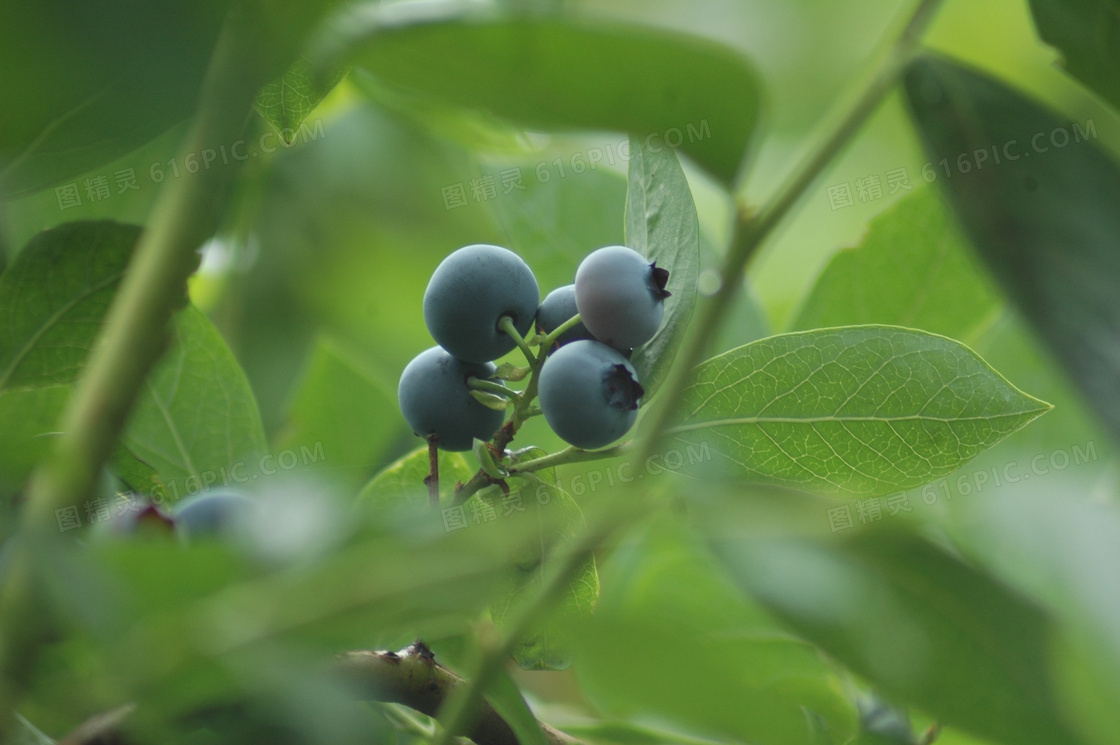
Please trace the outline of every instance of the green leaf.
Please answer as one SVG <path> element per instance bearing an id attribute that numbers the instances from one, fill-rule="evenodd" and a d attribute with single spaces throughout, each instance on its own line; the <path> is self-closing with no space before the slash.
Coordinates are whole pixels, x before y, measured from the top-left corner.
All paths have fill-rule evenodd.
<path id="1" fill-rule="evenodd" d="M 1108 101 L 1115 107 L 1120 108 L 1120 3 L 1115 0 L 1029 0 L 1037 29 L 1042 39 L 1059 50 L 1063 57 L 1062 63 L 1068 72 Z"/>
<path id="2" fill-rule="evenodd" d="M 956 167 L 957 155 L 970 170 L 940 180 L 944 192 L 977 251 L 1002 286 L 1114 433 L 1120 433 L 1120 378 L 1116 374 L 1116 349 L 1120 341 L 1120 304 L 1115 303 L 1115 288 L 1120 286 L 1120 210 L 1116 210 L 1115 195 L 1120 193 L 1120 165 L 1090 139 L 1096 138 L 1095 125 L 1071 123 L 990 78 L 943 59 L 927 56 L 914 61 L 905 78 L 911 111 L 931 160 L 949 159 Z M 988 162 L 976 167 L 982 153 Z"/>
<path id="3" fill-rule="evenodd" d="M 549 745 L 541 727 L 515 683 L 504 669 L 499 669 L 487 691 L 487 698 L 501 718 L 509 724 L 515 735 L 519 745 Z"/>
<path id="4" fill-rule="evenodd" d="M 331 337 L 320 336 L 317 340 L 288 411 L 284 427 L 273 445 L 276 451 L 321 445 L 331 477 L 350 490 L 356 490 L 367 480 L 377 461 L 396 438 L 408 433 L 394 396 L 369 366 L 350 352 L 348 345 Z"/>
<path id="5" fill-rule="evenodd" d="M 452 105 L 482 110 L 531 128 L 616 130 L 651 138 L 653 147 L 668 139 L 724 185 L 735 183 L 759 114 L 760 88 L 752 67 L 736 52 L 703 39 L 612 22 L 522 10 L 512 14 L 440 4 L 418 8 L 373 8 L 352 14 L 313 55 L 318 70 L 352 61 L 365 67 L 387 85 Z"/>
<path id="6" fill-rule="evenodd" d="M 55 741 L 42 732 L 26 719 L 16 712 L 15 717 L 16 722 L 14 730 L 9 741 L 11 745 L 54 745 Z"/>
<path id="7" fill-rule="evenodd" d="M 678 737 L 653 740 L 637 735 L 604 738 L 604 742 L 677 742 L 701 745 L 698 741 L 680 737 L 680 733 L 737 742 L 804 745 L 810 741 L 806 710 L 822 716 L 839 743 L 846 742 L 858 726 L 855 708 L 843 691 L 835 669 L 813 646 L 786 633 L 760 606 L 744 598 L 702 542 L 675 516 L 663 513 L 654 523 L 613 550 L 602 571 L 603 595 L 595 617 L 585 624 L 576 671 L 583 691 L 594 707 L 612 719 L 636 722 L 657 721 L 662 729 L 678 732 Z"/>
<path id="8" fill-rule="evenodd" d="M 630 138 L 629 183 L 626 207 L 626 245 L 670 272 L 667 288 L 672 294 L 665 302 L 665 313 L 661 328 L 651 340 L 634 351 L 631 358 L 646 393 L 645 401 L 649 400 L 665 379 L 692 316 L 696 300 L 700 253 L 698 219 L 690 188 L 675 153 L 665 147 L 655 151 L 645 146 L 639 139 Z"/>
<path id="9" fill-rule="evenodd" d="M 495 503 L 493 508 L 504 513 L 514 502 L 525 510 L 515 513 L 517 529 L 526 540 L 525 545 L 512 558 L 511 564 L 500 577 L 497 593 L 490 606 L 490 614 L 496 626 L 503 631 L 522 603 L 534 601 L 544 583 L 551 554 L 574 543 L 585 526 L 583 515 L 577 503 L 564 490 L 547 480 L 528 481 L 525 488 Z M 572 580 L 568 589 L 543 620 L 530 629 L 514 650 L 514 658 L 520 667 L 531 670 L 561 670 L 570 666 L 573 652 L 572 627 L 592 615 L 599 593 L 599 581 L 594 557 L 589 557 Z M 525 457 L 539 457 L 545 453 L 538 448 L 525 452 Z"/>
<path id="10" fill-rule="evenodd" d="M 747 543 L 731 530 L 712 538 L 713 547 L 740 585 L 799 633 L 875 685 L 885 696 L 923 709 L 944 722 L 1007 745 L 1072 745 L 1079 742 L 1062 719 L 1052 686 L 1048 658 L 1054 623 L 1038 606 L 917 535 L 863 530 L 844 542 L 759 537 Z"/>
<path id="11" fill-rule="evenodd" d="M 917 328 L 962 340 L 990 321 L 999 308 L 999 299 L 992 291 L 988 279 L 979 271 L 949 212 L 931 189 L 922 187 L 873 220 L 859 248 L 843 250 L 833 257 L 815 284 L 792 325 L 791 330 L 877 323 Z"/>
<path id="12" fill-rule="evenodd" d="M 0 495 L 11 495 L 18 491 L 34 466 L 46 456 L 60 430 L 59 420 L 70 396 L 71 385 L 59 385 L 33 389 L 0 391 Z"/>
<path id="13" fill-rule="evenodd" d="M 424 482 L 430 468 L 428 446 L 424 444 L 386 467 L 370 480 L 358 495 L 356 502 L 357 507 L 363 510 L 390 510 L 398 508 L 403 504 L 421 506 L 427 504 L 427 488 Z M 467 482 L 474 472 L 461 452 L 438 452 L 439 470 L 439 492 L 442 499 L 450 498 L 457 482 Z"/>
<path id="14" fill-rule="evenodd" d="M 917 486 L 951 472 L 1051 408 L 1018 390 L 967 347 L 944 337 L 899 327 L 861 326 L 778 335 L 738 348 L 703 363 L 681 399 L 685 417 L 668 431 L 673 439 L 691 446 L 708 446 L 729 475 L 749 481 L 841 495 L 879 495 Z"/>
<path id="15" fill-rule="evenodd" d="M 138 398 L 121 441 L 128 453 L 158 473 L 172 500 L 207 487 L 249 483 L 276 467 L 261 458 L 267 448 L 255 399 L 246 378 L 218 332 L 200 310 L 190 306 L 175 316 L 172 325 L 173 344 L 146 381 L 144 390 Z"/>
<path id="16" fill-rule="evenodd" d="M 604 168 L 589 169 L 578 175 L 570 171 L 570 162 L 565 163 L 565 175 L 561 177 L 555 161 L 544 156 L 536 163 L 504 164 L 496 173 L 518 171 L 525 190 L 511 188 L 510 194 L 500 194 L 490 203 L 509 246 L 531 266 L 544 295 L 555 288 L 572 283 L 578 263 L 595 248 L 624 243 L 623 227 L 618 218 L 625 208 L 627 185 L 620 175 Z"/>
<path id="17" fill-rule="evenodd" d="M 294 142 L 300 126 L 306 118 L 347 73 L 348 69 L 342 65 L 333 67 L 320 76 L 314 75 L 310 61 L 301 54 L 278 79 L 267 85 L 259 92 L 254 107 L 259 114 L 272 125 L 283 142 L 290 145 Z"/>
<path id="18" fill-rule="evenodd" d="M 1090 498 L 1071 469 L 1065 476 L 1076 480 L 1020 483 L 1012 490 L 998 491 L 967 503 L 967 508 L 954 511 L 952 531 L 963 551 L 1012 587 L 1026 595 L 1043 599 L 1063 626 L 1055 641 L 1054 669 L 1071 725 L 1089 742 L 1104 745 L 1117 742 L 1120 737 L 1120 713 L 1115 705 L 1120 695 L 1120 579 L 1112 569 L 1120 563 L 1120 512 L 1114 502 Z M 1108 455 L 1097 451 L 1098 443 L 1087 442 L 1084 447 L 1071 447 L 1073 463 L 1079 471 L 1085 463 Z"/>
<path id="19" fill-rule="evenodd" d="M 40 387 L 73 382 L 77 377 L 140 234 L 140 227 L 104 221 L 68 223 L 39 233 L 21 251 L 7 272 L 0 276 L 0 316 L 6 320 L 0 332 L 0 390 Z"/>
<path id="20" fill-rule="evenodd" d="M 26 245 L 0 279 L 0 316 L 6 320 L 0 331 L 0 492 L 15 492 L 34 465 L 47 453 L 60 428 L 58 421 L 70 396 L 70 384 L 77 378 L 139 236 L 140 227 L 103 221 L 69 223 L 39 233 Z"/>
<path id="21" fill-rule="evenodd" d="M 10 197 L 39 190 L 118 158 L 189 117 L 194 108 L 199 87 L 228 5 L 220 0 L 178 6 L 126 3 L 103 8 L 77 7 L 60 0 L 32 4 L 6 3 L 0 10 L 0 89 L 6 93 L 4 111 L 0 116 L 0 196 Z"/>

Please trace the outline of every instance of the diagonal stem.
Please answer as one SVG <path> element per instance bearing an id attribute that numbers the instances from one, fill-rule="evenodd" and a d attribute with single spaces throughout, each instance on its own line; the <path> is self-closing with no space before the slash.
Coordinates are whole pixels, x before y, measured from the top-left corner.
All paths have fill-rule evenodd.
<path id="1" fill-rule="evenodd" d="M 762 245 L 865 123 L 895 86 L 920 45 L 921 38 L 943 0 L 921 0 L 893 41 L 889 45 L 883 58 L 877 60 L 870 77 L 835 124 L 830 126 L 819 143 L 764 206 L 756 214 L 742 197 L 736 199 L 732 239 L 721 270 L 722 283 L 719 290 L 703 305 L 660 397 L 660 404 L 652 411 L 644 425 L 646 433 L 640 451 L 642 458 L 651 455 L 672 418 L 693 370 L 703 359 L 718 331 L 737 292 L 746 267 Z"/>

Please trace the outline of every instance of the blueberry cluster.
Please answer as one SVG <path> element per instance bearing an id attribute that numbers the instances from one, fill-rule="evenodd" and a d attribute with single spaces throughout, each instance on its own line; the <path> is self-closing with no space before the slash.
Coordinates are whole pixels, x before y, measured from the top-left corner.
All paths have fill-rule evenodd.
<path id="1" fill-rule="evenodd" d="M 559 436 L 571 445 L 587 449 L 601 447 L 623 436 L 633 426 L 643 390 L 628 357 L 630 350 L 651 340 L 662 322 L 668 273 L 627 247 L 612 246 L 595 250 L 580 263 L 573 284 L 552 291 L 538 306 L 539 288 L 531 269 L 520 257 L 505 248 L 477 243 L 452 252 L 435 270 L 424 294 L 423 309 L 426 326 L 438 345 L 419 354 L 404 368 L 397 391 L 402 413 L 416 435 L 427 438 L 434 435 L 437 446 L 448 451 L 470 450 L 475 439 L 490 440 L 503 425 L 503 407 L 488 406 L 482 401 L 503 396 L 526 409 L 531 389 L 539 392 L 540 412 Z M 524 392 L 508 391 L 493 361 L 520 346 L 527 354 L 530 383 Z M 537 335 L 526 340 L 536 321 Z M 531 352 L 532 345 L 540 346 L 539 355 Z"/>

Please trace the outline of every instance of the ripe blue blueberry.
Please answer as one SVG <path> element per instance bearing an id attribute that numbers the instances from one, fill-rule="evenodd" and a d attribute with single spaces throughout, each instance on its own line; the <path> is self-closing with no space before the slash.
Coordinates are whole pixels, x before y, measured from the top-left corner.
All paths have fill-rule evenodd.
<path id="1" fill-rule="evenodd" d="M 504 417 L 502 412 L 488 408 L 471 396 L 467 381 L 471 377 L 486 379 L 497 370 L 490 362 L 480 364 L 465 362 L 452 356 L 441 347 L 433 347 L 421 353 L 406 366 L 401 376 L 398 388 L 398 401 L 405 419 L 415 434 L 423 438 L 435 433 L 438 437 L 438 447 L 448 451 L 463 451 L 472 449 L 473 439 L 489 440 L 502 425 Z"/>
<path id="2" fill-rule="evenodd" d="M 579 264 L 575 279 L 575 295 L 582 322 L 595 338 L 617 349 L 625 350 L 643 345 L 655 335 L 661 323 L 664 311 L 664 299 L 671 294 L 665 289 L 670 272 L 657 267 L 632 249 L 621 246 L 610 246 L 593 251 Z"/>
<path id="3" fill-rule="evenodd" d="M 510 316 L 514 326 L 523 337 L 532 327 L 540 298 L 536 280 L 527 264 L 512 251 L 492 245 L 476 244 L 456 250 L 442 261 L 433 274 L 424 294 L 423 311 L 427 328 L 437 343 L 455 357 L 468 362 L 482 363 L 492 361 L 513 350 L 516 345 L 510 336 L 497 327 L 502 316 Z"/>
<path id="4" fill-rule="evenodd" d="M 539 376 L 539 401 L 544 416 L 555 433 L 571 445 L 586 449 L 602 447 L 625 435 L 635 423 L 639 399 L 644 393 L 634 368 L 618 351 L 598 341 L 580 340 L 561 347 L 546 360 Z"/>
<path id="5" fill-rule="evenodd" d="M 537 324 L 538 332 L 544 334 L 549 333 L 574 316 L 578 313 L 575 297 L 575 287 L 573 283 L 551 291 L 541 303 L 537 313 Z M 561 346 L 578 340 L 594 338 L 582 321 L 561 334 L 556 341 L 557 345 Z"/>
<path id="6" fill-rule="evenodd" d="M 227 535 L 245 524 L 250 518 L 256 503 L 245 495 L 231 492 L 200 493 L 176 504 L 173 509 L 173 518 L 176 530 L 185 538 L 216 537 Z"/>

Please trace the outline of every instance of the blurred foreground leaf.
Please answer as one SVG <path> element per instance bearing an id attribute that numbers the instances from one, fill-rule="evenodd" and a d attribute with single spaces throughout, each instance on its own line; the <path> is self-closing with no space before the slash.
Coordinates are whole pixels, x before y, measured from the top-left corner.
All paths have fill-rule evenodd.
<path id="1" fill-rule="evenodd" d="M 863 531 L 844 541 L 817 541 L 801 538 L 759 538 L 747 543 L 730 530 L 712 537 L 712 546 L 743 588 L 802 635 L 870 681 L 887 696 L 928 711 L 945 722 L 1008 745 L 1073 745 L 1082 741 L 1068 727 L 1057 702 L 1050 671 L 1049 652 L 1055 624 L 1037 605 L 925 540 L 911 534 Z"/>
<path id="2" fill-rule="evenodd" d="M 1028 0 L 1041 39 L 1060 50 L 1062 65 L 1067 71 L 1120 110 L 1120 3 L 1115 0 Z"/>
<path id="3" fill-rule="evenodd" d="M 785 633 L 759 606 L 744 599 L 697 538 L 680 526 L 677 516 L 667 515 L 614 550 L 602 570 L 603 595 L 595 617 L 585 625 L 576 673 L 589 700 L 610 719 L 636 722 L 657 721 L 661 729 L 734 742 L 801 745 L 811 742 L 806 712 L 810 711 L 825 719 L 837 742 L 845 742 L 857 730 L 856 714 L 830 664 L 810 645 Z M 625 743 L 674 742 L 674 738 L 624 730 L 606 740 Z"/>
<path id="4" fill-rule="evenodd" d="M 735 183 L 758 118 L 761 94 L 755 73 L 745 59 L 734 51 L 702 39 L 611 22 L 580 20 L 575 17 L 522 10 L 510 15 L 453 4 L 431 4 L 419 7 L 372 8 L 349 15 L 313 58 L 322 68 L 353 62 L 366 68 L 389 86 L 467 108 L 481 109 L 531 128 L 617 130 L 648 138 L 651 145 L 666 142 L 681 149 L 724 185 Z"/>
<path id="5" fill-rule="evenodd" d="M 1046 343 L 1114 434 L 1120 434 L 1120 377 L 1116 373 L 1120 360 L 1120 305 L 1114 301 L 1120 281 L 1120 215 L 1114 196 L 1120 193 L 1120 164 L 1094 143 L 1095 124 L 1072 124 L 995 80 L 939 57 L 927 56 L 914 61 L 906 76 L 906 91 L 912 113 L 931 161 L 947 158 L 968 167 L 939 182 L 972 243 L 1003 288 Z"/>

